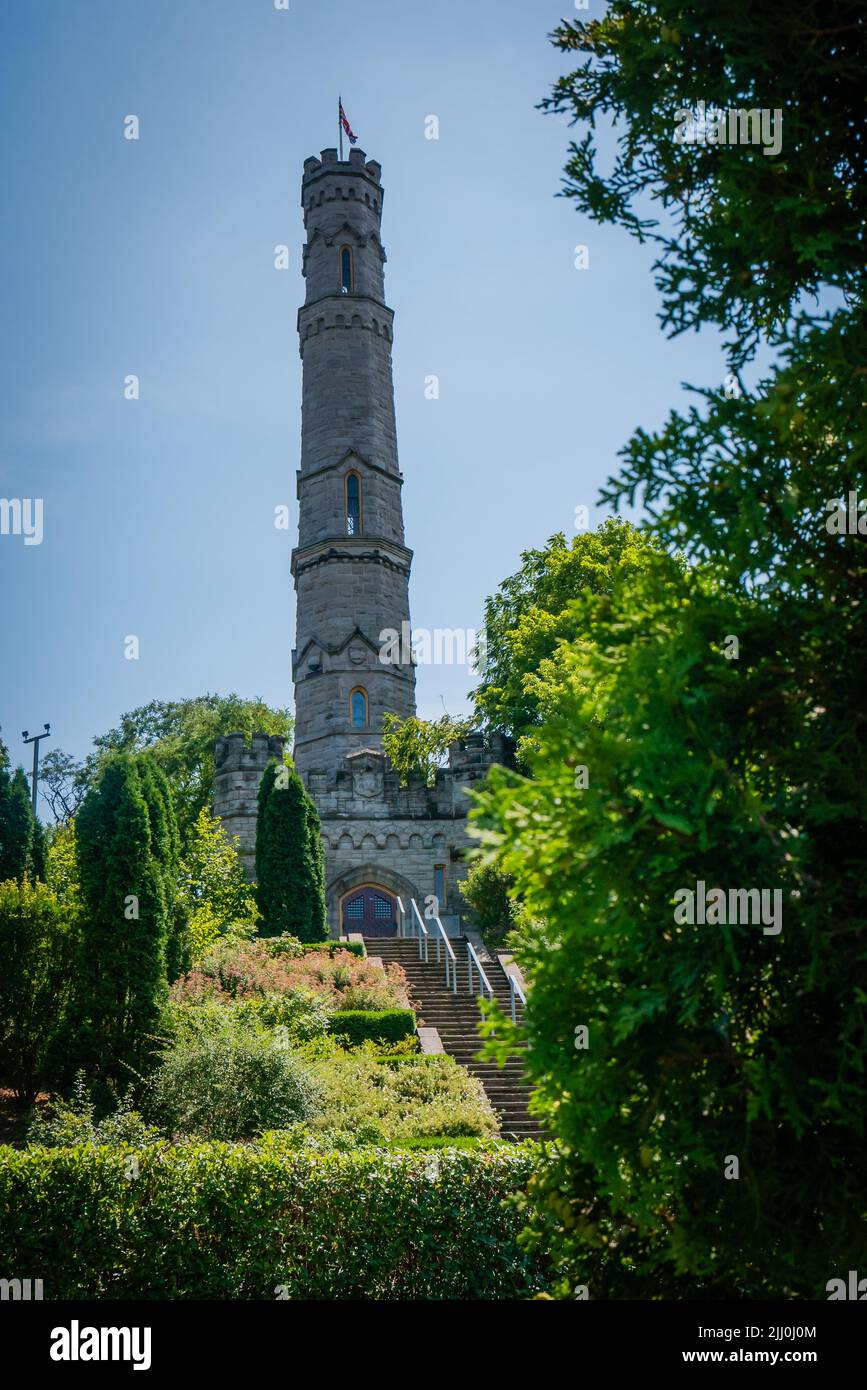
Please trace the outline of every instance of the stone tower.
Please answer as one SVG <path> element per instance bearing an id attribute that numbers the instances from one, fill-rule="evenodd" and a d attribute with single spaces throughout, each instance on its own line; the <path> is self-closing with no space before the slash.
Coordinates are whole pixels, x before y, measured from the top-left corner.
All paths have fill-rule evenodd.
<path id="1" fill-rule="evenodd" d="M 405 547 L 391 365 L 393 311 L 384 303 L 384 250 L 380 235 L 383 198 L 380 166 L 355 148 L 342 163 L 333 149 L 305 161 L 301 192 L 307 240 L 302 261 L 307 293 L 297 318 L 303 369 L 301 466 L 298 471 L 299 543 L 291 559 L 297 597 L 296 647 L 293 656 L 296 715 L 295 763 L 302 776 L 335 776 L 346 755 L 381 746 L 383 712 L 392 710 L 404 717 L 415 713 L 414 670 L 408 651 L 392 650 L 396 659 L 383 663 L 381 632 L 390 629 L 400 633 L 409 622 L 408 588 L 411 552 Z"/>
<path id="2" fill-rule="evenodd" d="M 296 645 L 293 654 L 296 717 L 294 762 L 319 810 L 326 857 L 328 915 L 333 936 L 348 931 L 388 934 L 396 930 L 398 898 L 437 909 L 448 931 L 459 930 L 461 862 L 471 839 L 466 828 L 470 789 L 503 754 L 477 734 L 450 749 L 449 766 L 438 771 L 432 788 L 418 781 L 404 788 L 382 752 L 383 715 L 390 710 L 404 718 L 415 713 L 415 668 L 408 648 L 410 552 L 405 546 L 391 367 L 393 313 L 384 300 L 384 251 L 380 237 L 383 197 L 380 165 L 355 148 L 343 162 L 332 148 L 304 162 L 303 179 L 305 301 L 297 316 L 303 371 L 301 460 L 297 476 L 300 536 L 291 563 L 297 599 Z M 255 734 L 248 749 L 242 734 L 217 740 L 213 810 L 239 838 L 248 871 L 252 872 L 258 782 L 279 741 Z M 400 634 L 399 641 L 383 640 L 382 633 Z"/>

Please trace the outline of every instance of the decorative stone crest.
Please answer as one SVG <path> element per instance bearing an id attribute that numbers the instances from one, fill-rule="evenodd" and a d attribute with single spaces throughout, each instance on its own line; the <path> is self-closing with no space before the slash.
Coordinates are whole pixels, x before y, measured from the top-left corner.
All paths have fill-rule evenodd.
<path id="1" fill-rule="evenodd" d="M 363 749 L 347 755 L 345 759 L 351 770 L 354 797 L 369 798 L 382 797 L 384 785 L 384 756 L 376 749 Z"/>

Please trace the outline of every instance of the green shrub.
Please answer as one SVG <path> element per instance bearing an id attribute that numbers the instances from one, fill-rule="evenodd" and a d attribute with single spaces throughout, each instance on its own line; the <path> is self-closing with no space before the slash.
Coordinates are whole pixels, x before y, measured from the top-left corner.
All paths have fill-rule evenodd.
<path id="1" fill-rule="evenodd" d="M 362 958 L 368 956 L 364 941 L 355 942 L 342 939 L 333 939 L 327 942 L 303 943 L 301 951 L 327 951 L 330 957 L 334 958 L 335 952 L 344 951 Z"/>
<path id="2" fill-rule="evenodd" d="M 371 1300 L 528 1298 L 541 1286 L 541 1268 L 516 1243 L 521 1218 L 507 1198 L 525 1189 L 533 1170 L 533 1153 L 514 1146 L 493 1152 L 452 1152 L 439 1155 L 369 1151 L 321 1155 L 294 1152 L 287 1137 L 272 1136 L 256 1146 L 186 1145 L 142 1149 L 132 1178 L 127 1155 L 101 1148 L 0 1150 L 0 1270 L 43 1270 L 47 1299 L 367 1299 Z"/>
<path id="3" fill-rule="evenodd" d="M 238 1020 L 231 1009 L 189 1010 L 188 1026 L 177 1033 L 148 1082 L 143 1108 L 147 1117 L 171 1135 L 230 1140 L 250 1138 L 266 1130 L 282 1128 L 309 1117 L 316 1107 L 319 1090 L 307 1066 L 269 1031 Z"/>
<path id="4" fill-rule="evenodd" d="M 324 1035 L 330 1031 L 331 1016 L 327 1000 L 309 988 L 302 987 L 285 994 L 271 993 L 263 996 L 244 999 L 230 1006 L 238 1019 L 272 1029 L 283 1029 L 287 1038 L 294 1042 L 305 1042 Z"/>
<path id="5" fill-rule="evenodd" d="M 54 1080 L 70 989 L 76 938 L 72 910 L 61 906 L 53 891 L 40 882 L 30 883 L 26 876 L 21 883 L 11 880 L 0 883 L 0 1077 L 13 1091 L 19 1103 L 31 1103 L 41 1087 Z"/>
<path id="6" fill-rule="evenodd" d="M 483 1138 L 475 1136 L 424 1136 L 413 1138 L 405 1138 L 387 1141 L 387 1148 L 405 1151 L 431 1151 L 460 1149 L 460 1150 L 493 1152 L 515 1147 L 506 1141 L 496 1138 Z"/>
<path id="7" fill-rule="evenodd" d="M 96 1105 L 89 1094 L 83 1073 L 78 1073 L 71 1100 L 56 1099 L 34 1118 L 27 1130 L 27 1141 L 30 1146 L 57 1147 L 70 1147 L 78 1145 L 106 1146 L 127 1151 L 154 1143 L 160 1138 L 159 1131 L 146 1123 L 140 1114 L 133 1109 L 129 1095 L 122 1098 L 116 1109 L 100 1120 L 96 1120 Z"/>
<path id="8" fill-rule="evenodd" d="M 351 1130 L 372 1143 L 397 1139 L 439 1135 L 491 1137 L 497 1133 L 498 1124 L 480 1082 L 447 1055 L 396 1058 L 378 1058 L 366 1049 L 340 1052 L 310 1063 L 325 1092 L 319 1113 L 312 1124 L 334 1130 Z"/>
<path id="9" fill-rule="evenodd" d="M 382 1042 L 395 1042 L 415 1034 L 417 1016 L 409 1009 L 367 1010 L 339 1010 L 332 1014 L 329 1021 L 330 1031 L 336 1036 L 345 1036 L 351 1045 L 357 1045 L 365 1041 Z"/>
<path id="10" fill-rule="evenodd" d="M 511 895 L 514 881 L 498 864 L 479 861 L 472 864 L 466 877 L 460 884 L 461 892 L 471 907 L 476 921 L 487 945 L 494 947 L 500 944 L 514 924 L 517 906 Z"/>

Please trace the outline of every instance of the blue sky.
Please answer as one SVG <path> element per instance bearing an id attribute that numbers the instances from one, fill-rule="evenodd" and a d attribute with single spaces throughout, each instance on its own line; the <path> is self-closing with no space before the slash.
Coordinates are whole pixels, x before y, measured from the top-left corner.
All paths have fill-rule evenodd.
<path id="1" fill-rule="evenodd" d="M 0 13 L 3 211 L 0 216 L 5 331 L 0 339 L 0 496 L 44 498 L 44 542 L 0 535 L 0 726 L 15 758 L 25 758 L 19 731 L 52 721 L 52 745 L 80 754 L 126 710 L 149 701 L 231 691 L 289 705 L 294 599 L 289 572 L 300 434 L 300 367 L 294 318 L 302 297 L 300 180 L 303 158 L 335 143 L 338 89 L 363 149 L 383 165 L 387 300 L 395 310 L 395 384 L 407 541 L 415 552 L 411 597 L 414 627 L 479 627 L 485 596 L 517 567 L 521 550 L 574 527 L 575 506 L 593 503 L 635 425 L 655 426 L 682 397 L 681 382 L 717 383 L 724 372 L 719 343 L 710 333 L 667 341 L 659 329 L 650 253 L 617 229 L 593 227 L 557 194 L 570 135 L 565 124 L 534 109 L 565 65 L 546 37 L 566 7 L 563 1 L 409 4 L 404 0 L 289 0 L 289 11 L 275 11 L 273 0 L 9 0 Z M 463 713 L 472 678 L 463 667 L 427 666 L 418 671 L 419 713 Z M 274 507 L 291 506 L 292 531 L 274 529 Z M 290 269 L 274 270 L 273 247 L 290 246 Z M 124 377 L 140 376 L 141 399 L 124 400 Z M 141 119 L 140 140 L 122 138 L 129 113 Z M 590 269 L 573 267 L 578 242 L 590 247 Z M 124 637 L 139 637 L 140 659 L 124 659 Z M 425 116 L 439 117 L 440 139 L 424 139 Z M 440 399 L 425 400 L 424 379 L 440 377 Z"/>

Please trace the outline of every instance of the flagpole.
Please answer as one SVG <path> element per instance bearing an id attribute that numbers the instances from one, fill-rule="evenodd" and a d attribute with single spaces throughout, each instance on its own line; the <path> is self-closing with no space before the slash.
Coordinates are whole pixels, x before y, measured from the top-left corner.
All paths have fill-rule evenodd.
<path id="1" fill-rule="evenodd" d="M 343 131 L 341 114 L 342 106 L 342 97 L 339 93 L 338 121 L 339 141 L 339 156 L 340 162 L 343 162 Z"/>

